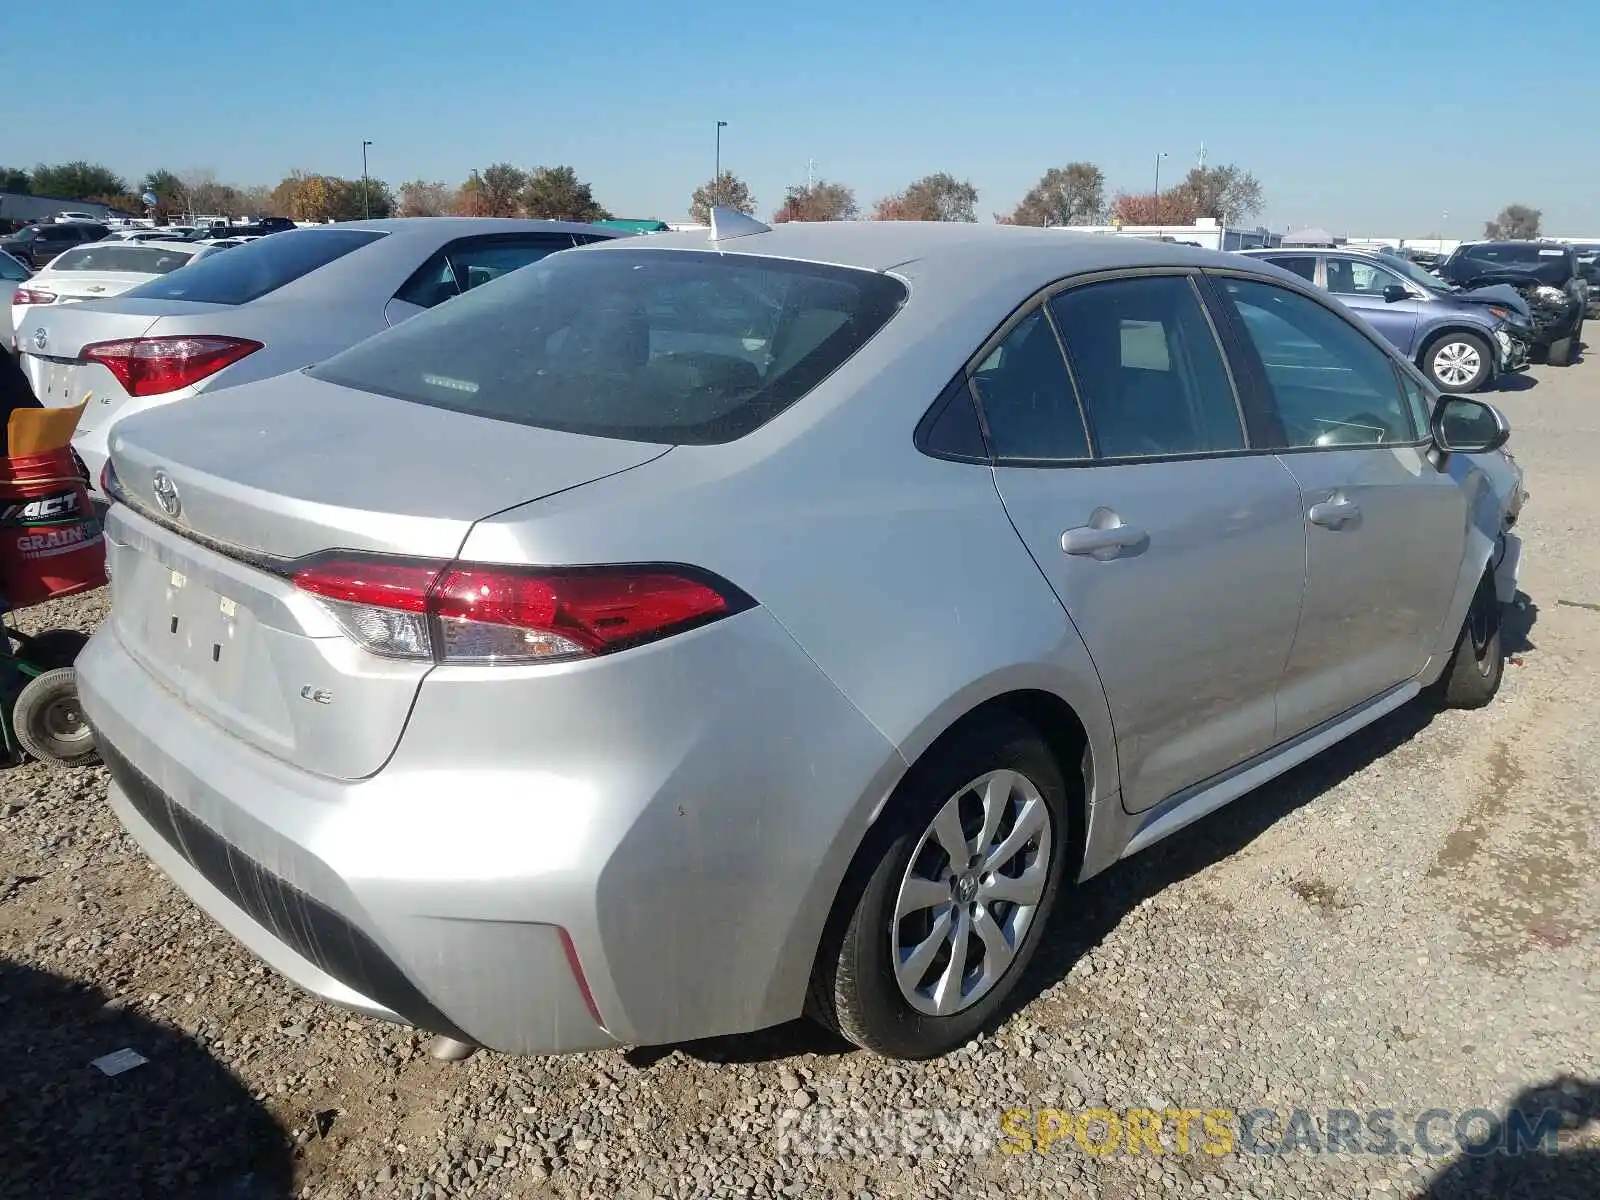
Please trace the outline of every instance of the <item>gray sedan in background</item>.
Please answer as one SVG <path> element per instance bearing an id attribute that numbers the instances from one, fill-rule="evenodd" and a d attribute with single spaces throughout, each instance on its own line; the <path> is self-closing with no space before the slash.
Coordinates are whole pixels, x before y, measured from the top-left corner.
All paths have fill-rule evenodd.
<path id="1" fill-rule="evenodd" d="M 233 247 L 206 247 L 191 266 L 108 300 L 40 310 L 15 334 L 34 390 L 46 406 L 68 406 L 89 400 L 73 444 L 97 480 L 106 456 L 106 440 L 115 422 L 138 411 L 303 368 L 490 279 L 561 249 L 620 236 L 617 231 L 576 223 L 499 219 L 413 218 L 289 230 Z"/>
<path id="2" fill-rule="evenodd" d="M 140 844 L 207 912 L 274 967 L 325 999 L 445 1034 L 446 1046 L 553 1052 L 734 1034 L 809 1014 L 877 1053 L 918 1059 L 948 1051 L 1000 1020 L 1051 915 L 1086 880 L 1420 696 L 1467 708 L 1488 703 L 1501 681 L 1500 613 L 1515 584 L 1521 482 L 1499 412 L 1476 399 L 1440 396 L 1368 326 L 1315 287 L 1263 262 L 1181 246 L 1013 227 L 881 222 L 764 225 L 720 210 L 707 234 L 665 234 L 557 254 L 295 373 L 138 414 L 115 426 L 107 477 L 113 613 L 78 660 L 82 701 L 110 770 L 110 804 Z"/>

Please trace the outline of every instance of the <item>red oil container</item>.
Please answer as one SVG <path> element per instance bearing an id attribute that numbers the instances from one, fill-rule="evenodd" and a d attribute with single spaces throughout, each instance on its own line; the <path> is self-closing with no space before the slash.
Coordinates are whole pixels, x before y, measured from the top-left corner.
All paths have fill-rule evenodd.
<path id="1" fill-rule="evenodd" d="M 69 446 L 58 450 L 0 459 L 0 593 L 7 608 L 16 609 L 103 586 L 107 581 L 105 548 L 100 524 Z"/>

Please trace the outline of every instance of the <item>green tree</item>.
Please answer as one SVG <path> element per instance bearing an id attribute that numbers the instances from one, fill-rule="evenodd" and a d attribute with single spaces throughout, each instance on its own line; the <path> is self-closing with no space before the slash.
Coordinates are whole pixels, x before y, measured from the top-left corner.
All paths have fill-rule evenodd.
<path id="1" fill-rule="evenodd" d="M 854 220 L 859 214 L 859 207 L 853 189 L 846 185 L 819 180 L 809 186 L 793 185 L 786 190 L 783 203 L 774 214 L 774 222 L 805 221 L 829 221 Z"/>
<path id="2" fill-rule="evenodd" d="M 27 194 L 31 191 L 31 183 L 29 174 L 25 169 L 9 167 L 0 167 L 0 191 Z"/>
<path id="3" fill-rule="evenodd" d="M 905 190 L 878 201 L 873 215 L 875 220 L 974 222 L 978 192 L 970 182 L 957 180 L 952 174 L 941 172 L 926 176 L 912 183 Z"/>
<path id="4" fill-rule="evenodd" d="M 1073 162 L 1058 168 L 1050 168 L 1027 194 L 1004 223 L 1023 225 L 1078 225 L 1095 223 L 1105 212 L 1105 175 L 1097 165 L 1086 162 Z"/>
<path id="5" fill-rule="evenodd" d="M 1542 211 L 1522 204 L 1511 204 L 1504 208 L 1495 219 L 1485 223 L 1485 237 L 1494 240 L 1536 240 L 1541 234 Z"/>
<path id="6" fill-rule="evenodd" d="M 78 160 L 54 165 L 39 164 L 30 174 L 31 192 L 40 195 L 76 200 L 85 200 L 98 195 L 116 195 L 128 192 L 128 185 L 124 179 L 103 165 Z"/>
<path id="7" fill-rule="evenodd" d="M 597 202 L 588 183 L 579 180 L 574 169 L 569 166 L 541 167 L 529 171 L 522 194 L 522 208 L 529 218 L 586 222 L 610 218 L 610 213 Z"/>
<path id="8" fill-rule="evenodd" d="M 747 215 L 754 214 L 756 204 L 747 185 L 730 171 L 723 171 L 720 175 L 697 188 L 692 195 L 689 214 L 691 220 L 700 224 L 709 224 L 711 208 L 718 207 L 733 209 Z"/>
<path id="9" fill-rule="evenodd" d="M 456 209 L 460 215 L 507 217 L 520 215 L 521 195 L 527 183 L 527 173 L 509 163 L 500 162 L 493 164 L 481 172 L 474 170 L 459 191 Z"/>

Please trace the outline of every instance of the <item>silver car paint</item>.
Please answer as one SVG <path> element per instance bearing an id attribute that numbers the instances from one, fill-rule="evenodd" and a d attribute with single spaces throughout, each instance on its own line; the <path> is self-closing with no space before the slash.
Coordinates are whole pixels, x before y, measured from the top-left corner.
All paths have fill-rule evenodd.
<path id="1" fill-rule="evenodd" d="M 386 716 L 362 692 L 373 665 L 327 655 L 335 699 L 304 718 L 329 728 L 286 749 L 222 711 L 245 693 L 225 690 L 199 706 L 180 698 L 168 650 L 136 649 L 171 609 L 160 571 L 217 587 L 260 622 L 299 602 L 239 563 L 118 504 L 110 515 L 115 613 L 79 661 L 84 706 L 103 739 L 233 845 L 372 935 L 449 1019 L 486 1045 L 525 1052 L 689 1038 L 756 1028 L 799 1015 L 821 928 L 852 856 L 907 766 L 964 714 L 991 699 L 1070 706 L 1088 735 L 1085 878 L 1376 718 L 1438 675 L 1501 531 L 1505 493 L 1468 457 L 1385 451 L 1414 480 L 1442 468 L 1467 499 L 1453 526 L 1428 525 L 1456 554 L 1453 591 L 1419 568 L 1428 596 L 1404 596 L 1404 629 L 1347 590 L 1336 618 L 1355 647 L 1401 641 L 1413 677 L 1366 692 L 1366 674 L 1324 673 L 1332 718 L 1290 736 L 1259 691 L 1230 712 L 1227 680 L 1274 691 L 1271 666 L 1288 662 L 1285 582 L 1305 573 L 1304 504 L 1291 454 L 1083 469 L 1031 484 L 1010 469 L 935 460 L 915 451 L 910 432 L 935 395 L 1029 294 L 1077 273 L 1160 265 L 1241 269 L 1323 301 L 1286 272 L 1184 247 L 1040 231 L 864 225 L 790 226 L 730 243 L 727 249 L 895 270 L 912 298 L 883 331 L 801 403 L 729 446 L 586 448 L 555 491 L 538 431 L 503 425 L 478 438 L 476 421 L 376 397 L 332 394 L 296 376 L 235 391 L 253 436 L 229 441 L 221 418 L 190 402 L 119 422 L 112 444 L 119 475 L 135 501 L 149 507 L 155 465 L 175 479 L 194 529 L 221 542 L 284 552 L 355 544 L 510 563 L 685 561 L 720 573 L 757 597 L 760 607 L 680 637 L 596 661 L 532 667 L 433 667 L 385 692 Z M 1044 544 L 1100 504 L 1143 506 L 1159 555 L 1062 568 Z M 381 725 L 360 756 L 393 749 L 366 777 L 337 779 L 322 745 Z M 261 951 L 305 987 L 342 1003 L 378 1009 L 281 946 Z M 178 881 L 250 945 L 264 934 L 167 854 Z M 596 1025 L 550 945 L 552 925 L 568 930 L 602 1020 Z M 1148 577 L 1148 590 L 1123 585 L 1122 613 L 1088 581 L 1132 566 Z M 1410 579 L 1405 537 L 1373 542 L 1379 563 Z M 303 660 L 276 663 L 277 702 L 292 707 Z M 1223 612 L 1229 571 L 1266 590 Z M 1398 474 L 1352 465 L 1362 486 L 1401 486 Z M 419 501 L 419 472 L 431 458 L 447 482 Z M 113 790 L 113 801 L 143 843 L 160 841 Z M 349 412 L 341 437 L 315 438 L 316 421 Z M 1122 659 L 1144 637 L 1177 658 Z M 307 611 L 295 636 L 338 640 Z M 650 246 L 704 248 L 695 235 L 659 235 Z M 456 436 L 475 445 L 457 458 L 426 447 Z M 1117 708 L 1147 724 L 1124 746 Z M 1176 705 L 1172 670 L 1204 703 Z M 1242 631 L 1251 616 L 1270 634 L 1262 652 Z M 1181 610 L 1198 587 L 1201 615 Z M 1120 801 L 1127 777 L 1144 789 Z"/>
<path id="2" fill-rule="evenodd" d="M 123 338 L 196 334 L 250 338 L 264 347 L 191 387 L 152 397 L 129 398 L 111 373 L 95 363 L 76 367 L 69 386 L 50 392 L 44 362 L 25 345 L 23 363 L 42 402 L 49 406 L 68 406 L 90 397 L 73 442 L 96 482 L 108 452 L 108 436 L 115 423 L 138 412 L 299 370 L 388 327 L 401 313 L 388 302 L 420 266 L 446 245 L 461 238 L 522 233 L 580 234 L 605 240 L 627 235 L 587 224 L 513 219 L 436 217 L 350 222 L 326 228 L 382 230 L 386 235 L 253 301 L 237 305 L 125 298 L 40 310 L 30 324 L 43 331 L 51 358 L 74 358 L 87 344 Z M 426 311 L 406 304 L 408 313 Z"/>

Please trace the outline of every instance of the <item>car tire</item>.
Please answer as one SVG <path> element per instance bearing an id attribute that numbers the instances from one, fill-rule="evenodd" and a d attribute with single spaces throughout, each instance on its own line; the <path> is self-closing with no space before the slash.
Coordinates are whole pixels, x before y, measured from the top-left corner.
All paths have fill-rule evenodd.
<path id="1" fill-rule="evenodd" d="M 1502 682 L 1505 663 L 1502 636 L 1504 606 L 1500 603 L 1492 574 L 1486 573 L 1480 583 L 1464 623 L 1450 661 L 1436 688 L 1436 698 L 1445 707 L 1467 709 L 1484 707 L 1496 696 Z"/>
<path id="2" fill-rule="evenodd" d="M 1549 365 L 1566 367 L 1571 365 L 1573 360 L 1581 327 L 1581 322 L 1579 327 L 1567 336 L 1551 343 L 1547 351 L 1546 360 Z"/>
<path id="3" fill-rule="evenodd" d="M 75 669 L 66 667 L 47 671 L 28 682 L 19 693 L 12 709 L 13 730 L 18 743 L 29 756 L 45 764 L 66 767 L 92 765 L 100 761 L 94 734 L 83 715 L 79 702 Z"/>
<path id="4" fill-rule="evenodd" d="M 1475 392 L 1486 386 L 1494 374 L 1494 352 L 1486 340 L 1473 334 L 1462 332 L 1448 332 L 1429 343 L 1422 357 L 1421 369 L 1441 392 L 1459 394 Z"/>
<path id="5" fill-rule="evenodd" d="M 1070 788 L 1054 755 L 1030 724 L 997 713 L 978 717 L 934 746 L 907 774 L 848 874 L 818 955 L 811 991 L 810 1013 L 854 1045 L 897 1060 L 936 1058 L 961 1046 L 996 1022 L 1038 945 L 1068 867 L 1075 877 L 1081 851 L 1076 788 Z M 955 872 L 945 841 L 958 835 L 969 857 Z M 963 972 L 950 970 L 957 948 L 964 948 Z"/>

